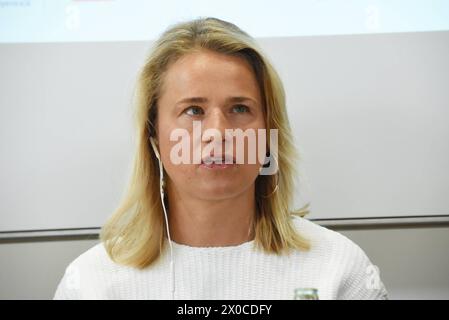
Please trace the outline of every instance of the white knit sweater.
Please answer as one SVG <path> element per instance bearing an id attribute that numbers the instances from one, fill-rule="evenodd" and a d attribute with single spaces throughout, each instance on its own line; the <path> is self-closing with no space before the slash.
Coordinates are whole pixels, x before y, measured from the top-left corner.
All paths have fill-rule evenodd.
<path id="1" fill-rule="evenodd" d="M 191 247 L 173 242 L 175 299 L 296 299 L 299 288 L 317 288 L 319 299 L 387 299 L 387 292 L 379 276 L 377 267 L 372 265 L 369 259 L 361 248 L 342 234 L 318 225 L 304 218 L 294 217 L 294 222 L 299 233 L 311 240 L 311 249 L 307 251 L 295 251 L 290 255 L 278 256 L 253 249 L 254 240 L 236 246 L 220 247 Z M 53 299 L 172 299 L 172 275 L 170 271 L 170 251 L 167 243 L 160 260 L 155 264 L 143 270 L 116 264 L 110 259 L 101 242 L 80 255 L 67 267 Z"/>

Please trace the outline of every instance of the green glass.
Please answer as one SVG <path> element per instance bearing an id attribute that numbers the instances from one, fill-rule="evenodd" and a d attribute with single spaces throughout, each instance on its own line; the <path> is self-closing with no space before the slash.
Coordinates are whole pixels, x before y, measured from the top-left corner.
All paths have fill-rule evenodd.
<path id="1" fill-rule="evenodd" d="M 294 292 L 294 300 L 319 300 L 318 291 L 318 289 L 314 288 L 296 288 Z"/>

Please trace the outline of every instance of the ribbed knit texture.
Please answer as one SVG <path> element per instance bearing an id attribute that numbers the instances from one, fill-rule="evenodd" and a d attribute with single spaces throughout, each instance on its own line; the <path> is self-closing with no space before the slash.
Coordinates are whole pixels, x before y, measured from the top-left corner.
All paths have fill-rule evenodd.
<path id="1" fill-rule="evenodd" d="M 314 223 L 304 218 L 292 217 L 298 232 L 311 241 L 311 249 L 307 251 L 296 250 L 289 255 L 274 255 L 255 249 L 253 240 L 236 246 L 220 247 L 194 247 L 173 243 L 175 272 L 175 299 L 294 299 L 296 288 L 317 288 L 319 299 L 387 299 L 387 292 L 375 267 L 360 247 L 343 235 Z M 170 251 L 167 242 L 163 254 L 157 263 L 143 270 L 116 264 L 110 259 L 101 242 L 80 255 L 67 267 L 53 299 L 171 299 Z"/>

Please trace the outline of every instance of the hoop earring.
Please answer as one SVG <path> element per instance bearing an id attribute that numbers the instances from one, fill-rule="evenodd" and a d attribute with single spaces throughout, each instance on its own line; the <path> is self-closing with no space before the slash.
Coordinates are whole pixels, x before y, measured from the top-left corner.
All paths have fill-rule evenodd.
<path id="1" fill-rule="evenodd" d="M 272 192 L 267 195 L 262 195 L 260 196 L 264 198 L 268 198 L 270 197 L 278 190 L 279 184 L 279 170 L 276 174 L 276 185 Z"/>
<path id="2" fill-rule="evenodd" d="M 274 160 L 276 163 L 276 169 L 277 167 L 276 176 L 276 185 L 272 192 L 267 195 L 261 195 L 261 197 L 266 198 L 268 198 L 272 196 L 278 190 L 279 186 L 279 168 L 278 163 L 276 159 L 276 157 L 271 157 L 270 155 L 270 158 Z"/>

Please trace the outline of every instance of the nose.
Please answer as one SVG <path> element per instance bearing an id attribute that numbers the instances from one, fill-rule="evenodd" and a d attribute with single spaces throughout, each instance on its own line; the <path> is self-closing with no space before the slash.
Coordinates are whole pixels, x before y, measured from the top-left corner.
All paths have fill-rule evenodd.
<path id="1" fill-rule="evenodd" d="M 203 128 L 203 135 L 206 130 L 213 132 L 207 129 L 213 129 L 214 134 L 213 137 L 214 140 L 219 139 L 223 142 L 228 138 L 226 135 L 226 129 L 231 129 L 229 121 L 224 112 L 224 111 L 217 107 L 213 109 L 205 119 L 204 119 L 202 124 Z M 209 139 L 207 141 L 211 141 L 211 136 L 212 135 L 208 134 Z"/>

